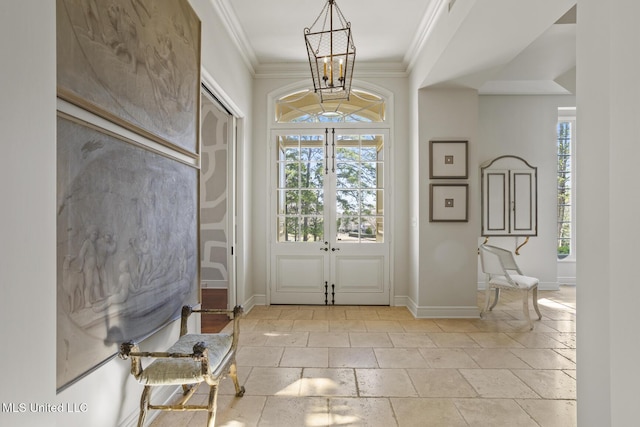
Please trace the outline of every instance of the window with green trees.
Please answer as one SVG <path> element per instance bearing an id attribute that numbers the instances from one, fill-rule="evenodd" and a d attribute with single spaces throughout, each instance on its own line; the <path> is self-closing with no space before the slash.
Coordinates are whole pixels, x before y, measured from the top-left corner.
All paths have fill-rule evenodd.
<path id="1" fill-rule="evenodd" d="M 572 152 L 575 135 L 575 120 L 561 118 L 558 123 L 557 128 L 557 242 L 557 254 L 559 259 L 567 258 L 572 252 L 572 234 L 573 230 L 572 217 Z"/>

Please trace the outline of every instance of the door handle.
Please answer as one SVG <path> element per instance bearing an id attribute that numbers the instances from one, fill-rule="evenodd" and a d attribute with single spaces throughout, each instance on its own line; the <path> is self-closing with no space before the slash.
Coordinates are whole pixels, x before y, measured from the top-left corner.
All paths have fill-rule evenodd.
<path id="1" fill-rule="evenodd" d="M 321 251 L 325 251 L 325 252 L 329 250 L 328 248 L 324 247 L 325 248 L 320 248 Z"/>
<path id="2" fill-rule="evenodd" d="M 331 249 L 333 252 L 338 251 L 341 249 L 339 248 L 335 248 L 335 247 Z"/>

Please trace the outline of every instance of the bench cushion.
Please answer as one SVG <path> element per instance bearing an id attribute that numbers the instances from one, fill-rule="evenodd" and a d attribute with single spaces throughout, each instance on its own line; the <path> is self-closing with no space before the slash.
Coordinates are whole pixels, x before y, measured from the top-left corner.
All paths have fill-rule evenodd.
<path id="1" fill-rule="evenodd" d="M 138 382 L 147 385 L 175 385 L 199 383 L 204 380 L 201 363 L 190 358 L 158 358 L 143 370 Z M 229 334 L 188 334 L 183 336 L 166 351 L 170 353 L 182 353 L 189 354 L 193 352 L 193 346 L 198 342 L 204 342 L 208 350 L 211 371 L 215 370 L 231 349 L 233 336 Z"/>

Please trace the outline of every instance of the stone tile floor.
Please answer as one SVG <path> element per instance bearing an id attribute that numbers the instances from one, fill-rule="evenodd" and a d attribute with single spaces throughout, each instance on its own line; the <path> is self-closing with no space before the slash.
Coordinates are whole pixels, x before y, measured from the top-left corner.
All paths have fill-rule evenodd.
<path id="1" fill-rule="evenodd" d="M 570 427 L 576 425 L 576 327 L 575 287 L 562 286 L 559 291 L 539 291 L 539 304 L 543 317 L 530 332 L 523 318 L 520 295 L 504 292 L 497 307 L 483 319 L 415 319 L 405 307 L 341 306 L 257 306 L 241 320 L 241 335 L 237 360 L 240 383 L 246 387 L 246 396 L 236 399 L 230 379 L 223 380 L 219 394 L 216 426 L 236 427 L 255 426 L 299 427 L 344 426 L 400 427 L 411 426 L 492 426 L 517 426 Z M 155 418 L 151 426 L 206 426 L 206 412 L 164 413 Z M 191 401 L 199 403 L 206 401 L 208 387 L 202 386 Z M 478 292 L 478 305 L 483 307 L 484 293 Z"/>

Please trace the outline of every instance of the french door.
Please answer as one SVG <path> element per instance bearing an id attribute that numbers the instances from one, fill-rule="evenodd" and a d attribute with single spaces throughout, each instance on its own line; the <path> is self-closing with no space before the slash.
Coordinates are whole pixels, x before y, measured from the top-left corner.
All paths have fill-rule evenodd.
<path id="1" fill-rule="evenodd" d="M 376 130 L 323 128 L 313 131 L 279 131 L 273 133 L 272 216 L 270 287 L 270 304 L 334 304 L 389 305 L 389 244 L 385 235 L 389 198 L 385 193 L 387 148 L 388 130 Z"/>

